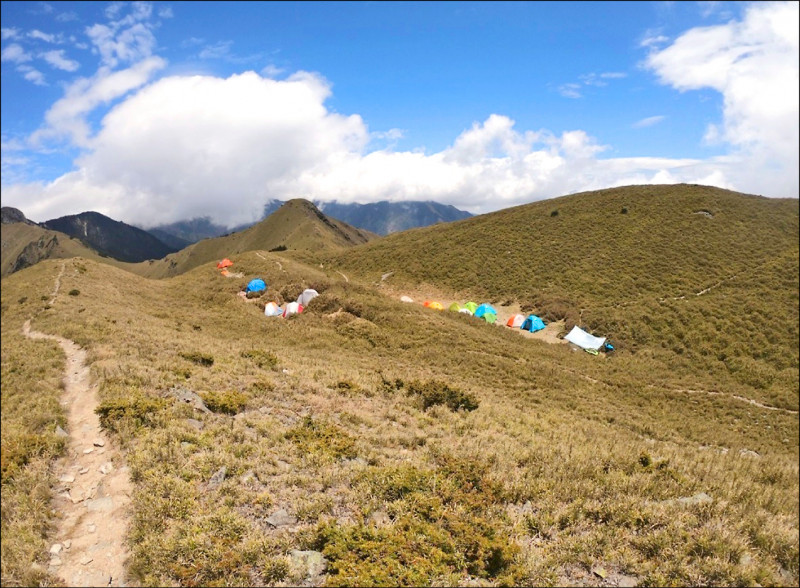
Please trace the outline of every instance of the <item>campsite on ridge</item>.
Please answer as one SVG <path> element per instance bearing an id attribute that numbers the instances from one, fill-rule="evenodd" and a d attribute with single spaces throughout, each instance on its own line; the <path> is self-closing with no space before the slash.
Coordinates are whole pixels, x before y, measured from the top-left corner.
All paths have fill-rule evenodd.
<path id="1" fill-rule="evenodd" d="M 307 200 L 292 200 L 265 220 L 241 232 L 204 240 L 157 260 L 130 265 L 77 248 L 2 275 L 3 585 L 59 584 L 59 571 L 49 552 L 55 519 L 50 508 L 73 483 L 52 478 L 51 464 L 64 454 L 65 408 L 59 404 L 64 360 L 56 343 L 26 339 L 22 324 L 69 339 L 86 350 L 103 430 L 121 452 L 133 484 L 128 585 L 487 585 L 661 585 L 780 586 L 798 583 L 799 300 L 798 202 L 686 184 L 631 186 L 575 194 L 380 237 L 330 219 Z M 614 352 L 593 356 L 570 345 L 553 345 L 506 326 L 511 314 L 539 317 L 562 338 L 576 327 L 613 343 Z M 495 309 L 495 325 L 449 308 L 469 301 Z M 21 233 L 35 243 L 42 229 L 17 222 L 2 225 L 5 269 L 7 235 Z M 304 311 L 281 318 L 273 308 L 301 303 Z"/>

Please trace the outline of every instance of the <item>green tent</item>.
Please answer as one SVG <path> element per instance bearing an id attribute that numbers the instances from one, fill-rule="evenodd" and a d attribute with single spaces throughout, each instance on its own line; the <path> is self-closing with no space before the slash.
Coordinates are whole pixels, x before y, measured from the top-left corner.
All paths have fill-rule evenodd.
<path id="1" fill-rule="evenodd" d="M 479 306 L 475 303 L 471 301 L 464 303 L 463 307 L 467 309 L 473 314 L 474 314 L 478 307 Z"/>
<path id="2" fill-rule="evenodd" d="M 448 308 L 449 311 L 458 312 L 463 308 L 456 302 L 453 302 Z"/>

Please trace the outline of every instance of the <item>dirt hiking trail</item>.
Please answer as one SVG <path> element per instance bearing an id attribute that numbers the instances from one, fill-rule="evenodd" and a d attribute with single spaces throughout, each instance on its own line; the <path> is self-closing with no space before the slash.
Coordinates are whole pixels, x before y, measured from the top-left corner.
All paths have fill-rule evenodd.
<path id="1" fill-rule="evenodd" d="M 127 576 L 126 565 L 128 554 L 124 541 L 127 534 L 132 488 L 128 469 L 100 427 L 99 418 L 94 412 L 97 405 L 97 388 L 91 383 L 90 370 L 86 363 L 86 351 L 70 340 L 31 329 L 31 318 L 23 324 L 23 333 L 31 339 L 50 339 L 59 343 L 66 355 L 66 368 L 63 382 L 65 390 L 61 402 L 67 412 L 69 437 L 65 455 L 54 463 L 55 476 L 58 481 L 52 506 L 56 513 L 57 529 L 51 542 L 49 573 L 59 577 L 69 586 L 136 586 Z M 49 304 L 55 301 L 63 271 L 63 266 Z"/>

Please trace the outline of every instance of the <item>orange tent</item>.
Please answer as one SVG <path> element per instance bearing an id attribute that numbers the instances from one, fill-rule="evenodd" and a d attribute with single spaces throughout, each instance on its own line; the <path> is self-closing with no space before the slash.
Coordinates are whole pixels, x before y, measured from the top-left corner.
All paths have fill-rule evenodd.
<path id="1" fill-rule="evenodd" d="M 423 306 L 439 310 L 444 310 L 444 308 L 442 304 L 436 301 L 424 301 Z"/>
<path id="2" fill-rule="evenodd" d="M 513 328 L 519 328 L 525 322 L 525 317 L 521 314 L 514 314 L 507 320 L 506 326 Z"/>
<path id="3" fill-rule="evenodd" d="M 225 258 L 217 264 L 217 268 L 219 269 L 223 269 L 229 267 L 233 265 L 233 262 L 227 258 Z"/>

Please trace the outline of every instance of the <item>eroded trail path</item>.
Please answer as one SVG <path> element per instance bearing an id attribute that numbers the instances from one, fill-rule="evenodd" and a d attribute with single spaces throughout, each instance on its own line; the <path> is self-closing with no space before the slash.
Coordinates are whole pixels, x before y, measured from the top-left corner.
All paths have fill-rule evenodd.
<path id="1" fill-rule="evenodd" d="M 53 506 L 57 513 L 57 529 L 51 549 L 50 572 L 62 578 L 68 586 L 128 586 L 135 585 L 127 578 L 126 569 L 127 552 L 124 542 L 127 532 L 132 489 L 128 470 L 100 427 L 99 418 L 94 412 L 97 405 L 97 389 L 92 384 L 85 351 L 72 341 L 61 337 L 31 330 L 30 319 L 24 323 L 23 334 L 34 339 L 50 339 L 58 342 L 66 354 L 65 389 L 62 402 L 67 411 L 69 436 L 66 455 L 55 462 L 56 477 L 59 481 Z"/>

